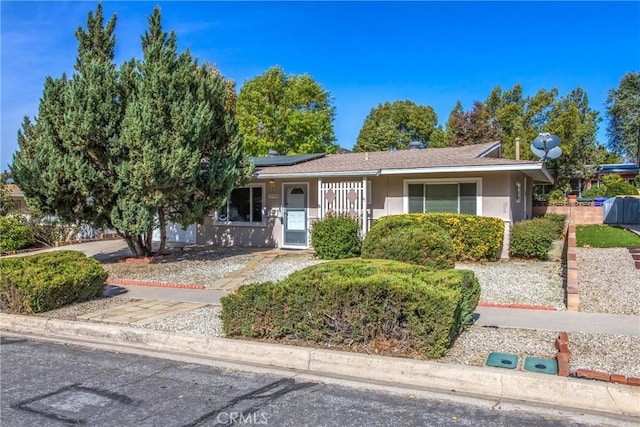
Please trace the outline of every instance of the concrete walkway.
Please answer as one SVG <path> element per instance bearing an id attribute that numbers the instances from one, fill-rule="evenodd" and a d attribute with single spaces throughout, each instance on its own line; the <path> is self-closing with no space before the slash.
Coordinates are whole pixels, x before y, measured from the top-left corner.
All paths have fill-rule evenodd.
<path id="1" fill-rule="evenodd" d="M 480 326 L 529 329 L 572 332 L 601 333 L 629 336 L 640 336 L 640 316 L 564 311 L 535 310 L 507 308 L 483 307 L 477 307 L 475 312 L 476 318 L 475 324 Z"/>

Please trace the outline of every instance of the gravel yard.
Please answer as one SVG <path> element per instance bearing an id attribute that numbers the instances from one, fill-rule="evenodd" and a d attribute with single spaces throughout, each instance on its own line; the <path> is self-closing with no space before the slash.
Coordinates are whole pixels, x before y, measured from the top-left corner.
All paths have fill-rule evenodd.
<path id="1" fill-rule="evenodd" d="M 580 299 L 580 311 L 617 314 L 640 315 L 640 273 L 635 267 L 634 261 L 626 248 L 577 248 L 578 276 Z"/>
<path id="2" fill-rule="evenodd" d="M 267 281 L 278 281 L 283 279 L 295 271 L 324 262 L 308 254 L 300 255 L 287 254 L 286 256 L 280 256 L 274 259 L 270 262 L 262 265 L 248 276 L 246 283 L 259 283 Z"/>
<path id="3" fill-rule="evenodd" d="M 481 287 L 481 296 L 480 301 L 484 302 L 506 304 L 514 303 L 551 306 L 559 310 L 565 310 L 562 270 L 562 262 L 518 261 L 511 260 L 483 264 L 457 263 L 455 268 L 473 270 L 480 283 Z"/>
<path id="4" fill-rule="evenodd" d="M 230 272 L 243 269 L 251 258 L 251 254 L 257 251 L 240 248 L 222 248 L 209 246 L 172 250 L 173 255 L 150 264 L 134 263 L 129 263 L 114 261 L 104 263 L 103 266 L 108 273 L 110 279 L 123 279 L 170 283 L 175 283 L 210 286 L 217 280 L 223 277 Z"/>

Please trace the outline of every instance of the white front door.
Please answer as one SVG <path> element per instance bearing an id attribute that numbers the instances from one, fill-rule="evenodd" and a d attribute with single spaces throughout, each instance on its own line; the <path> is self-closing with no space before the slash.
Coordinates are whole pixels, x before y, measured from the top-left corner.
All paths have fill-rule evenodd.
<path id="1" fill-rule="evenodd" d="M 283 191 L 284 195 L 283 202 L 283 246 L 288 247 L 308 247 L 308 241 L 307 224 L 308 216 L 307 212 L 308 202 L 308 184 L 304 183 L 300 184 L 283 184 Z"/>

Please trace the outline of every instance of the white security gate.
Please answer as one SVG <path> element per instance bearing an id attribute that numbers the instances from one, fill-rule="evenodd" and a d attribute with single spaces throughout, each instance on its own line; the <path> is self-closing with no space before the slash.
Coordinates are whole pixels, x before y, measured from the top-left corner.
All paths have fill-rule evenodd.
<path id="1" fill-rule="evenodd" d="M 338 214 L 346 214 L 359 221 L 362 235 L 364 237 L 368 230 L 367 205 L 367 181 L 366 178 L 361 181 L 323 182 L 320 178 L 318 181 L 318 196 L 319 218 L 322 219 L 329 213 Z"/>

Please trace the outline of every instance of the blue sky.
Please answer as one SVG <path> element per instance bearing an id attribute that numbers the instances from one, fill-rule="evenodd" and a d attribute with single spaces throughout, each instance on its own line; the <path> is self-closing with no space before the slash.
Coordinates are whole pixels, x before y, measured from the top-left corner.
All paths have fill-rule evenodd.
<path id="1" fill-rule="evenodd" d="M 346 148 L 352 148 L 365 118 L 372 108 L 383 102 L 408 99 L 434 108 L 441 124 L 446 121 L 457 100 L 468 110 L 476 99 L 483 102 L 496 85 L 508 90 L 520 82 L 526 95 L 556 87 L 562 95 L 579 86 L 586 90 L 592 107 L 604 115 L 607 92 L 616 87 L 624 74 L 640 70 L 640 2 L 217 2 L 103 2 L 105 17 L 117 14 L 116 59 L 118 63 L 141 55 L 140 38 L 147 26 L 147 18 L 157 3 L 161 6 L 164 29 L 176 31 L 179 49 L 189 48 L 200 61 L 214 62 L 225 76 L 233 78 L 239 86 L 277 64 L 289 74 L 309 73 L 333 96 L 337 112 L 334 126 L 338 144 Z M 74 33 L 78 26 L 85 26 L 88 12 L 96 7 L 96 2 L 2 2 L 0 6 L 1 90 L 1 148 L 0 168 L 5 169 L 17 147 L 16 135 L 24 115 L 36 116 L 45 77 L 73 72 L 77 45 Z M 606 120 L 601 123 L 599 141 L 605 142 Z"/>

